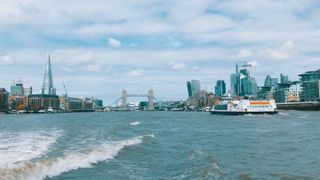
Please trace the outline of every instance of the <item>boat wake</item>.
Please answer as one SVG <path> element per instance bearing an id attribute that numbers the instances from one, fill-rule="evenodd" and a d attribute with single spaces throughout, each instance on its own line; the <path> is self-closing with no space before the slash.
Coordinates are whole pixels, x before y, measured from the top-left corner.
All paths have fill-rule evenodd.
<path id="1" fill-rule="evenodd" d="M 67 172 L 71 170 L 75 170 L 79 168 L 89 168 L 94 164 L 99 162 L 108 160 L 112 159 L 123 149 L 128 146 L 136 145 L 142 143 L 144 136 L 140 136 L 124 140 L 105 143 L 95 147 L 85 152 L 72 152 L 66 153 L 61 157 L 42 159 L 42 160 L 26 162 L 15 167 L 0 169 L 0 179 L 43 179 L 49 177 L 57 176 L 64 172 Z M 151 135 L 146 135 L 149 137 Z"/>
<path id="2" fill-rule="evenodd" d="M 134 126 L 136 126 L 142 123 L 138 121 L 132 121 L 134 122 L 130 122 L 129 125 Z"/>
<path id="3" fill-rule="evenodd" d="M 10 168 L 31 160 L 37 158 L 39 158 L 47 153 L 52 146 L 57 140 L 61 136 L 62 132 L 60 131 L 52 131 L 48 132 L 42 131 L 36 132 L 22 132 L 18 133 L 0 132 L 0 170 L 4 168 Z M 1 173 L 0 176 L 1 179 Z"/>

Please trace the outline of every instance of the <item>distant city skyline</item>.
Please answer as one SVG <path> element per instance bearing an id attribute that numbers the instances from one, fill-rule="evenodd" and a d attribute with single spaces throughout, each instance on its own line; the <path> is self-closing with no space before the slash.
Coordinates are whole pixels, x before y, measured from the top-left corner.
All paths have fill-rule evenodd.
<path id="1" fill-rule="evenodd" d="M 315 0 L 305 1 L 294 0 L 278 1 L 216 1 L 212 0 L 176 1 L 151 1 L 147 0 L 133 1 L 108 1 L 94 0 L 80 3 L 75 1 L 47 1 L 33 0 L 25 2 L 13 0 L 2 0 L 0 6 L 0 86 L 9 89 L 13 81 L 21 81 L 28 86 L 32 86 L 34 93 L 40 93 L 42 87 L 44 68 L 47 58 L 47 52 L 51 51 L 51 60 L 54 85 L 59 95 L 64 94 L 63 81 L 72 96 L 92 96 L 103 99 L 106 103 L 110 103 L 120 96 L 124 88 L 130 93 L 146 93 L 151 87 L 159 100 L 184 100 L 189 96 L 186 87 L 186 82 L 193 79 L 201 80 L 201 88 L 213 92 L 217 80 L 224 80 L 230 90 L 230 76 L 234 71 L 234 64 L 238 61 L 247 61 L 253 63 L 252 75 L 257 81 L 259 86 L 263 85 L 267 75 L 280 79 L 280 73 L 288 75 L 290 80 L 299 80 L 298 75 L 305 72 L 320 69 L 320 24 L 318 20 L 320 9 L 320 2 Z"/>

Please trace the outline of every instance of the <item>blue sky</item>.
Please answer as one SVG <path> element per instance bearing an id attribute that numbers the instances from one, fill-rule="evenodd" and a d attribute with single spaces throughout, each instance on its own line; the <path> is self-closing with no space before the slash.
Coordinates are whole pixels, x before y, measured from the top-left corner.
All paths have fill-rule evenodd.
<path id="1" fill-rule="evenodd" d="M 298 79 L 297 75 L 308 70 L 320 69 L 320 2 L 316 0 L 224 0 L 178 0 L 174 1 L 166 0 L 132 0 L 128 1 L 96 0 L 45 0 L 0 0 L 0 86 L 8 89 L 13 80 L 21 80 L 27 85 L 33 86 L 35 93 L 40 92 L 47 52 L 51 51 L 54 81 L 58 94 L 64 93 L 62 83 L 66 84 L 69 94 L 75 96 L 92 96 L 103 99 L 107 102 L 112 102 L 120 95 L 123 88 L 127 89 L 128 93 L 146 93 L 150 87 L 155 90 L 156 98 L 166 100 L 173 99 L 178 100 L 187 98 L 186 80 L 197 79 L 201 80 L 203 88 L 212 91 L 216 81 L 223 78 L 229 86 L 230 74 L 234 72 L 234 62 L 239 61 L 249 61 L 254 65 L 252 73 L 260 85 L 268 73 L 273 77 L 279 77 L 280 73 L 288 74 L 290 79 L 294 80 Z"/>

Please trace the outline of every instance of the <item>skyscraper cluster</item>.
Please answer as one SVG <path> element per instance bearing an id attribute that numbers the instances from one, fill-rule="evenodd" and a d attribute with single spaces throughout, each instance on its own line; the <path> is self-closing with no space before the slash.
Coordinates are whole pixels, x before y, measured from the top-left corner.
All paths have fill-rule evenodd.
<path id="1" fill-rule="evenodd" d="M 230 88 L 228 92 L 224 80 L 218 80 L 214 88 L 214 95 L 205 91 L 195 97 L 195 93 L 200 89 L 200 81 L 196 80 L 188 81 L 187 84 L 188 96 L 189 98 L 187 102 L 191 102 L 191 104 L 198 104 L 194 103 L 202 99 L 206 99 L 202 96 L 205 94 L 209 95 L 207 98 L 208 102 L 212 101 L 212 97 L 219 98 L 223 96 L 230 95 L 233 97 L 248 97 L 248 98 L 264 100 L 273 99 L 278 103 L 297 102 L 320 101 L 320 69 L 315 71 L 308 71 L 305 73 L 299 75 L 300 80 L 294 81 L 290 81 L 288 75 L 283 74 L 281 73 L 279 78 L 272 77 L 269 75 L 266 76 L 263 86 L 258 86 L 256 81 L 251 72 L 252 70 L 252 65 L 247 62 L 235 62 L 235 73 L 230 75 Z"/>
<path id="2" fill-rule="evenodd" d="M 231 95 L 236 96 L 256 96 L 258 88 L 257 83 L 254 77 L 251 76 L 251 69 L 252 65 L 246 62 L 237 62 L 235 66 L 236 67 L 236 71 L 235 74 L 232 74 L 230 79 L 231 79 L 230 89 L 231 91 Z"/>

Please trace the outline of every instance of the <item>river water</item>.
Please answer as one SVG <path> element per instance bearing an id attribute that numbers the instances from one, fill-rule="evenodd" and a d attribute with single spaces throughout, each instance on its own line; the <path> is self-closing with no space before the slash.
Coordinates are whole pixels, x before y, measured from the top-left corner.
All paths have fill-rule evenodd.
<path id="1" fill-rule="evenodd" d="M 320 112 L 283 111 L 276 115 L 225 116 L 199 112 L 119 112 L 95 113 L 43 114 L 32 114 L 0 115 L 0 179 L 320 179 Z"/>

